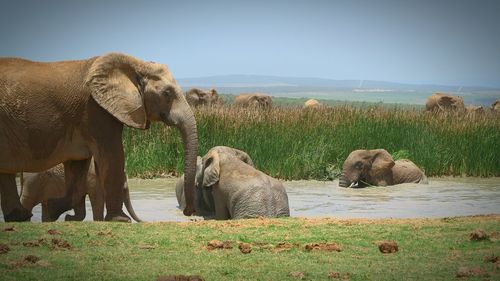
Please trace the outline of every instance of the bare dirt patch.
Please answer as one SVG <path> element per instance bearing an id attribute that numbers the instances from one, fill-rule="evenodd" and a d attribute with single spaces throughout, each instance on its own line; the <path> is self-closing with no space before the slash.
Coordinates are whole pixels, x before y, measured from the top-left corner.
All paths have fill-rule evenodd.
<path id="1" fill-rule="evenodd" d="M 490 241 L 494 242 L 500 240 L 500 233 L 496 231 L 494 232 L 492 232 L 489 236 Z"/>
<path id="2" fill-rule="evenodd" d="M 33 264 L 39 261 L 41 259 L 38 257 L 33 255 L 29 255 L 25 257 L 24 260 L 26 262 L 33 263 Z"/>
<path id="3" fill-rule="evenodd" d="M 469 236 L 471 241 L 480 241 L 485 240 L 489 238 L 489 236 L 485 231 L 478 229 L 477 229 L 472 232 L 471 232 Z"/>
<path id="4" fill-rule="evenodd" d="M 3 230 L 3 232 L 15 232 L 17 231 L 14 226 L 7 226 L 9 227 L 5 227 Z"/>
<path id="5" fill-rule="evenodd" d="M 108 236 L 112 237 L 114 236 L 112 232 L 110 231 L 100 231 L 96 234 L 99 236 Z"/>
<path id="6" fill-rule="evenodd" d="M 53 238 L 51 242 L 52 243 L 51 248 L 54 249 L 71 249 L 71 245 L 65 240 L 61 239 Z"/>
<path id="7" fill-rule="evenodd" d="M 349 280 L 349 273 L 334 272 L 330 272 L 329 271 L 328 276 L 330 279 L 334 279 Z"/>
<path id="8" fill-rule="evenodd" d="M 4 244 L 0 244 L 0 254 L 4 254 L 10 251 L 10 247 L 9 249 L 8 245 Z"/>
<path id="9" fill-rule="evenodd" d="M 168 276 L 162 276 L 158 277 L 157 281 L 203 281 L 205 280 L 201 277 L 196 275 L 195 276 L 177 275 L 172 275 Z"/>
<path id="10" fill-rule="evenodd" d="M 48 234 L 53 235 L 62 235 L 62 232 L 58 231 L 60 230 L 53 229 L 51 229 L 47 231 Z"/>
<path id="11" fill-rule="evenodd" d="M 39 247 L 39 246 L 47 243 L 45 239 L 43 238 L 36 240 L 32 240 L 21 243 L 26 247 Z"/>
<path id="12" fill-rule="evenodd" d="M 395 253 L 400 249 L 395 241 L 388 240 L 386 241 L 376 241 L 377 246 L 378 244 L 379 251 L 385 254 L 391 253 Z"/>
<path id="13" fill-rule="evenodd" d="M 241 241 L 238 245 L 238 247 L 241 253 L 246 254 L 247 254 L 251 253 L 252 249 L 252 248 L 251 244 L 242 242 Z"/>
<path id="14" fill-rule="evenodd" d="M 456 277 L 462 278 L 463 277 L 487 277 L 490 275 L 489 274 L 479 267 L 460 267 L 457 272 Z"/>
<path id="15" fill-rule="evenodd" d="M 280 242 L 271 250 L 276 253 L 276 252 L 280 252 L 289 250 L 295 248 L 299 248 L 300 246 L 300 244 L 293 244 L 285 242 Z"/>
<path id="16" fill-rule="evenodd" d="M 207 250 L 211 251 L 217 249 L 232 249 L 233 247 L 232 245 L 232 241 L 228 240 L 221 242 L 223 241 L 216 240 L 212 240 L 208 242 L 206 247 L 204 248 Z"/>
<path id="17" fill-rule="evenodd" d="M 304 246 L 306 251 L 321 251 L 336 252 L 340 252 L 343 250 L 342 249 L 338 244 L 334 243 L 309 243 L 311 244 L 307 244 Z"/>
<path id="18" fill-rule="evenodd" d="M 489 263 L 495 263 L 499 261 L 500 260 L 498 255 L 494 255 L 494 254 L 490 256 L 486 256 L 484 259 L 484 262 Z"/>
<path id="19" fill-rule="evenodd" d="M 297 279 L 301 280 L 304 279 L 305 275 L 303 272 L 295 271 L 291 272 L 290 271 L 289 276 L 290 276 Z"/>

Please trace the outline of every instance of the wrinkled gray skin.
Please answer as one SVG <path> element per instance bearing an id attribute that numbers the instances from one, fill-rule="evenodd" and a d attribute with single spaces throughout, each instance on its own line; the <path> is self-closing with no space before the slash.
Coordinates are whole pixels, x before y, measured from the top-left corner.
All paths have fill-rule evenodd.
<path id="1" fill-rule="evenodd" d="M 220 220 L 249 218 L 262 217 L 286 217 L 290 215 L 287 193 L 282 184 L 277 180 L 256 169 L 233 155 L 222 150 L 217 146 L 208 152 L 202 159 L 203 164 L 201 176 L 198 180 L 198 185 L 204 189 L 211 188 L 215 207 L 215 219 Z"/>
<path id="2" fill-rule="evenodd" d="M 195 212 L 194 214 L 198 216 L 202 216 L 206 219 L 215 219 L 215 208 L 213 196 L 211 187 L 206 188 L 202 188 L 201 183 L 203 179 L 202 176 L 202 158 L 198 156 L 197 160 L 196 179 L 196 187 L 194 195 Z M 247 153 L 240 150 L 229 147 L 223 146 L 217 146 L 211 149 L 213 149 L 219 152 L 226 153 L 232 155 L 236 157 L 242 161 L 253 167 L 253 161 Z M 182 175 L 178 180 L 176 184 L 176 195 L 180 210 L 184 210 L 185 206 L 184 192 L 183 191 L 184 176 Z"/>
<path id="3" fill-rule="evenodd" d="M 42 203 L 42 222 L 50 222 L 48 200 L 52 198 L 59 198 L 64 196 L 66 192 L 66 187 L 64 179 L 64 166 L 60 164 L 46 171 L 38 173 L 22 173 L 21 176 L 21 203 L 23 207 L 30 211 L 38 204 Z M 85 190 L 89 197 L 92 208 L 93 218 L 96 221 L 102 221 L 104 217 L 104 189 L 99 187 L 93 159 L 92 160 L 88 172 Z M 80 221 L 84 220 L 86 215 L 85 197 L 74 209 L 75 215 L 66 215 L 65 221 Z M 132 206 L 127 182 L 125 178 L 124 191 L 124 203 L 131 217 L 138 222 L 142 221 L 136 214 Z"/>
<path id="4" fill-rule="evenodd" d="M 435 93 L 428 97 L 426 104 L 426 111 L 435 112 L 448 112 L 452 111 L 461 112 L 465 112 L 465 107 L 463 99 L 461 96 L 457 96 L 439 93 Z"/>
<path id="5" fill-rule="evenodd" d="M 186 94 L 186 99 L 188 103 L 191 107 L 206 106 L 223 106 L 224 102 L 219 96 L 217 91 L 213 88 L 205 91 L 197 88 L 191 88 Z"/>
<path id="6" fill-rule="evenodd" d="M 356 150 L 350 153 L 343 165 L 343 170 L 339 182 L 339 187 L 363 187 L 367 185 L 384 186 L 406 183 L 427 183 L 427 179 L 423 171 L 417 167 L 414 163 L 409 160 L 405 159 L 394 161 L 391 155 L 385 149 L 377 149 L 373 150 Z"/>

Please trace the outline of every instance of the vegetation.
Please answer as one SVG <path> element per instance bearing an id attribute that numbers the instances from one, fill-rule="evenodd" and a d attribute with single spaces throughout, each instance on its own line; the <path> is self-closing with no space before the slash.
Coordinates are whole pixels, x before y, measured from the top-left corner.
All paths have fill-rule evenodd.
<path id="1" fill-rule="evenodd" d="M 0 253 L 0 270 L 3 280 L 155 280 L 161 275 L 198 275 L 207 280 L 298 280 L 303 274 L 304 280 L 455 280 L 459 271 L 472 276 L 468 280 L 499 279 L 500 275 L 497 262 L 500 249 L 497 230 L 500 220 L 498 216 L 459 218 L 396 220 L 369 220 L 303 219 L 299 218 L 242 220 L 221 222 L 207 221 L 184 223 L 150 223 L 132 224 L 81 222 L 72 223 L 66 222 L 45 224 L 19 223 L 0 223 L 0 249 L 10 248 Z M 383 240 L 391 240 L 397 243 L 398 252 L 381 254 L 378 245 Z M 330 243 L 341 251 L 314 250 L 308 251 L 305 246 L 315 243 Z M 232 248 L 208 250 L 208 242 L 215 239 L 221 241 L 231 241 Z M 479 241 L 472 241 L 469 236 L 473 232 L 481 234 L 480 229 L 490 238 Z M 239 250 L 238 242 L 250 243 L 244 248 L 252 250 L 246 255 Z M 329 274 L 340 278 L 331 279 Z"/>
<path id="2" fill-rule="evenodd" d="M 460 175 L 473 176 L 500 176 L 500 117 L 489 113 L 483 115 L 447 114 L 438 115 L 426 113 L 421 110 L 411 110 L 396 108 L 338 106 L 312 110 L 306 110 L 296 107 L 276 107 L 270 110 L 242 109 L 232 107 L 216 108 L 203 108 L 196 110 L 199 140 L 199 154 L 204 155 L 212 146 L 223 145 L 234 147 L 248 152 L 258 168 L 272 176 L 283 179 L 331 179 L 338 176 L 344 160 L 350 152 L 356 149 L 367 149 L 384 148 L 397 158 L 407 157 L 424 169 L 428 176 Z M 183 149 L 180 135 L 177 129 L 167 127 L 162 124 L 153 124 L 150 130 L 141 131 L 127 128 L 124 133 L 124 142 L 129 176 L 151 177 L 167 173 L 182 173 Z"/>

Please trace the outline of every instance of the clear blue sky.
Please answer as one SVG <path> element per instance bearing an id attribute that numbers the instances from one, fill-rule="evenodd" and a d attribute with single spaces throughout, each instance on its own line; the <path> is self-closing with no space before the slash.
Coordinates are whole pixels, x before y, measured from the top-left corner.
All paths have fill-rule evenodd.
<path id="1" fill-rule="evenodd" d="M 15 56 L 44 61 L 86 58 L 112 51 L 124 52 L 146 60 L 152 60 L 169 65 L 175 77 L 193 77 L 232 74 L 260 74 L 265 75 L 377 80 L 399 82 L 489 86 L 500 87 L 500 1 L 469 0 L 368 1 L 256 1 L 65 1 L 6 1 L 2 0 L 0 12 L 0 56 Z"/>

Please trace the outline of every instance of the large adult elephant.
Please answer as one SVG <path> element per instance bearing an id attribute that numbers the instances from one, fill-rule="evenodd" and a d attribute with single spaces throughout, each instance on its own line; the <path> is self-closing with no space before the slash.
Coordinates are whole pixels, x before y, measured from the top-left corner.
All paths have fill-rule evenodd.
<path id="1" fill-rule="evenodd" d="M 244 107 L 251 107 L 267 109 L 272 107 L 272 99 L 270 96 L 260 93 L 251 93 L 249 94 L 241 94 L 236 97 L 235 96 L 234 104 L 235 106 Z"/>
<path id="2" fill-rule="evenodd" d="M 21 182 L 22 186 L 21 199 L 21 203 L 23 207 L 30 211 L 38 204 L 42 203 L 42 222 L 50 221 L 48 205 L 47 204 L 49 199 L 63 197 L 66 193 L 66 187 L 64 177 L 64 165 L 60 164 L 50 169 L 39 173 L 22 173 Z M 94 221 L 102 221 L 104 217 L 104 200 L 105 196 L 104 191 L 99 185 L 95 169 L 95 162 L 91 161 L 85 187 L 85 193 L 89 195 Z M 83 200 L 76 206 L 74 206 L 74 215 L 66 215 L 65 221 L 81 221 L 85 219 L 86 213 L 85 200 Z M 132 207 L 127 180 L 125 178 L 124 191 L 124 203 L 127 210 L 131 217 L 138 222 L 142 221 L 137 215 Z"/>
<path id="3" fill-rule="evenodd" d="M 203 179 L 202 158 L 197 156 L 196 183 L 196 187 L 194 197 L 195 215 L 202 216 L 206 219 L 211 219 L 215 218 L 215 205 L 212 193 L 212 188 L 203 188 L 202 183 Z M 253 167 L 254 167 L 253 161 L 246 152 L 233 148 L 225 146 L 215 146 L 212 150 L 234 156 L 245 163 Z M 184 210 L 186 205 L 184 195 L 184 174 L 177 180 L 176 187 L 176 195 L 180 210 Z"/>
<path id="4" fill-rule="evenodd" d="M 304 104 L 304 108 L 320 108 L 322 105 L 318 100 L 314 99 L 311 99 L 307 100 Z"/>
<path id="5" fill-rule="evenodd" d="M 426 104 L 426 111 L 437 112 L 445 112 L 454 111 L 465 112 L 465 107 L 464 102 L 462 97 L 458 96 L 451 95 L 439 93 L 435 93 L 428 97 Z"/>
<path id="6" fill-rule="evenodd" d="M 374 150 L 356 150 L 350 153 L 343 165 L 343 170 L 339 182 L 339 186 L 344 187 L 362 187 L 367 185 L 386 186 L 404 183 L 427 183 L 427 179 L 423 171 L 415 165 L 412 161 L 405 159 L 394 161 L 391 155 L 385 149 L 376 149 Z"/>
<path id="7" fill-rule="evenodd" d="M 21 206 L 15 183 L 15 173 L 20 172 L 38 172 L 46 170 L 60 163 L 64 163 L 67 197 L 48 201 L 49 209 L 54 211 L 48 216 L 53 220 L 83 200 L 85 192 L 85 183 L 91 156 L 94 157 L 100 186 L 105 187 L 106 221 L 131 221 L 122 211 L 124 178 L 124 154 L 122 142 L 123 125 L 140 129 L 147 129 L 152 121 L 161 121 L 170 126 L 175 126 L 180 129 L 185 150 L 185 171 L 186 175 L 185 190 L 187 206 L 183 212 L 187 215 L 193 214 L 193 196 L 197 147 L 197 132 L 195 118 L 180 88 L 167 67 L 161 64 L 143 61 L 124 54 L 112 53 L 84 60 L 52 62 L 36 62 L 18 58 L 0 58 L 0 127 L 3 131 L 0 135 L 0 179 L 1 207 L 6 221 L 26 221 L 33 214 Z"/>
<path id="8" fill-rule="evenodd" d="M 197 178 L 197 184 L 202 186 L 196 188 L 210 189 L 213 197 L 215 212 L 215 218 L 219 220 L 264 217 L 284 217 L 290 215 L 288 199 L 286 191 L 281 182 L 261 172 L 234 155 L 216 147 L 208 151 L 202 160 L 202 171 L 199 178 Z"/>
<path id="9" fill-rule="evenodd" d="M 494 101 L 491 106 L 491 111 L 495 113 L 500 113 L 500 99 L 498 99 Z"/>
<path id="10" fill-rule="evenodd" d="M 222 106 L 224 105 L 224 101 L 219 97 L 218 92 L 214 89 L 213 88 L 205 91 L 197 88 L 191 88 L 186 94 L 186 99 L 190 106 L 194 107 L 203 106 Z"/>

